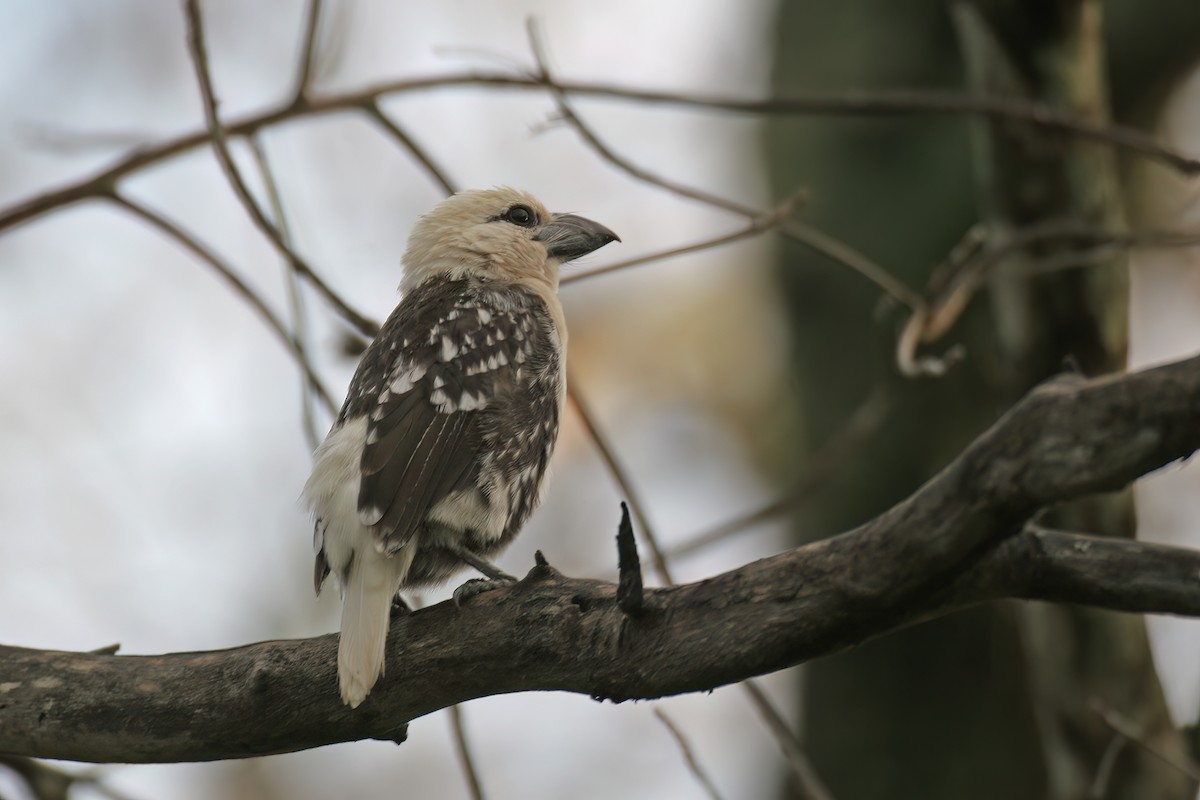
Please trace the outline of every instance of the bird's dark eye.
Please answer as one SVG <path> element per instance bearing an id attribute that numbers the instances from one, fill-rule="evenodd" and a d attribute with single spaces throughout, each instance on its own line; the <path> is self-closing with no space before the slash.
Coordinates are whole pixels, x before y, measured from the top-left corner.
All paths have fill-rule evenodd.
<path id="1" fill-rule="evenodd" d="M 507 221 L 522 227 L 532 227 L 537 221 L 537 216 L 528 206 L 522 205 L 515 205 L 506 211 L 502 218 Z"/>

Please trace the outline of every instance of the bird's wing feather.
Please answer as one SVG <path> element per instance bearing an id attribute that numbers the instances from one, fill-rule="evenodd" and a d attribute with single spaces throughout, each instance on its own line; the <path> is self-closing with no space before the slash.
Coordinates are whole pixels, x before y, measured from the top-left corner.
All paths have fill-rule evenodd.
<path id="1" fill-rule="evenodd" d="M 367 437 L 360 464 L 362 475 L 358 504 L 361 522 L 373 526 L 378 543 L 390 552 L 402 547 L 422 525 L 430 509 L 449 493 L 475 483 L 487 428 L 527 390 L 532 377 L 529 355 L 545 345 L 546 334 L 519 306 L 540 302 L 525 293 L 501 297 L 457 281 L 457 286 L 424 287 L 426 296 L 407 296 L 366 354 L 355 380 L 374 401 L 342 412 L 368 415 Z"/>

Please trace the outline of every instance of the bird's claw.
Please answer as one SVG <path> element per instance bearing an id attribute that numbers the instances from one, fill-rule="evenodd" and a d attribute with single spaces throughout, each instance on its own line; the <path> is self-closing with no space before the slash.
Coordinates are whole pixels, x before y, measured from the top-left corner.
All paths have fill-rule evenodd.
<path id="1" fill-rule="evenodd" d="M 502 578 L 476 578 L 468 580 L 454 590 L 453 595 L 453 601 L 458 608 L 463 602 L 485 592 L 514 585 L 518 580 L 510 575 Z"/>

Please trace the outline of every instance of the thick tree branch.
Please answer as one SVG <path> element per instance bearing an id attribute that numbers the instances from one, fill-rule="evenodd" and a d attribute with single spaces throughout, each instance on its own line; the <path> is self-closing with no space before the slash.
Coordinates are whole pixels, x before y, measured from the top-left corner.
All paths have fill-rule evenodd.
<path id="1" fill-rule="evenodd" d="M 1069 498 L 1115 488 L 1200 449 L 1200 361 L 1198 357 L 1142 372 L 1089 380 L 1067 375 L 1035 389 L 910 498 L 854 531 L 767 558 L 699 583 L 646 591 L 643 615 L 633 619 L 618 609 L 614 584 L 563 577 L 542 562 L 512 589 L 490 592 L 458 608 L 448 602 L 394 619 L 386 677 L 358 711 L 344 707 L 336 694 L 336 635 L 293 641 L 266 642 L 225 651 L 151 656 L 116 656 L 0 648 L 0 752 L 89 761 L 175 762 L 271 754 L 362 738 L 402 740 L 406 722 L 455 703 L 493 694 L 534 690 L 565 690 L 618 701 L 706 690 L 825 655 L 915 622 L 989 599 L 1011 597 L 1094 604 L 1118 610 L 1200 615 L 1200 552 L 1027 528 L 1029 517 L 1040 508 Z"/>

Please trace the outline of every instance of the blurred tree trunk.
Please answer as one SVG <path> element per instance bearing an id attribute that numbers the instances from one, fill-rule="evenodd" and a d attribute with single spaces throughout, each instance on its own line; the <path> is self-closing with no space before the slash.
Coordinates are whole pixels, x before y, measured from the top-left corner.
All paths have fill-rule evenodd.
<path id="1" fill-rule="evenodd" d="M 805 739 L 818 770 L 838 799 L 1086 797 L 1114 735 L 1090 706 L 1097 700 L 1134 721 L 1149 743 L 1167 753 L 1183 752 L 1152 666 L 1142 618 L 1062 607 L 997 605 L 931 623 L 805 668 L 802 715 Z M 780 279 L 790 311 L 803 414 L 799 424 L 815 441 L 838 426 L 872 387 L 888 381 L 897 405 L 890 425 L 832 490 L 806 509 L 799 526 L 806 538 L 848 528 L 898 500 L 942 465 L 958 445 L 1033 384 L 1058 370 L 1069 355 L 1088 373 L 1118 370 L 1126 361 L 1127 259 L 1040 276 L 1019 275 L 1010 260 L 958 327 L 969 358 L 943 379 L 900 382 L 891 363 L 895 330 L 874 323 L 879 292 L 848 271 L 790 245 L 781 251 Z M 814 195 L 807 219 L 857 246 L 913 286 L 920 287 L 966 229 L 978 220 L 987 226 L 992 247 L 1018 226 L 1066 220 L 1112 229 L 1124 224 L 1117 160 L 1108 148 L 1014 124 L 975 121 L 973 142 L 960 122 L 773 120 L 768 127 L 768 156 L 778 195 L 807 184 Z M 1102 8 L 1096 0 L 961 0 L 947 8 L 934 0 L 824 4 L 808 0 L 780 4 L 775 81 L 778 93 L 934 85 L 1005 94 L 1065 107 L 1099 121 L 1108 119 L 1109 99 Z M 1187 779 L 1131 745 L 1119 749 L 1104 797 L 1188 797 Z M 1054 523 L 1085 531 L 1132 535 L 1131 497 L 1121 494 L 1063 510 Z M 1173 39 L 1157 56 L 1162 71 L 1185 63 L 1181 50 L 1194 44 Z M 1164 83 L 1163 74 L 1139 64 L 1144 84 Z M 1146 50 L 1125 44 L 1144 61 Z"/>

